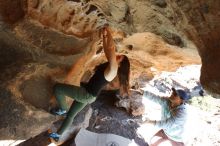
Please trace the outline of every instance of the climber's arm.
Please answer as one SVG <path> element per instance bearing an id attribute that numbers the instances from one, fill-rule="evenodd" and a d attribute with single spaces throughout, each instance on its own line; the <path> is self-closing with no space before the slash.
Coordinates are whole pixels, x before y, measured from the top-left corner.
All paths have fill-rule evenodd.
<path id="1" fill-rule="evenodd" d="M 109 65 L 106 69 L 104 73 L 105 78 L 107 81 L 111 81 L 115 78 L 116 74 L 117 76 L 118 64 L 116 60 L 116 56 L 115 51 L 116 47 L 110 31 L 110 28 L 107 26 L 105 26 L 103 30 L 103 46 L 105 55 L 109 63 Z"/>

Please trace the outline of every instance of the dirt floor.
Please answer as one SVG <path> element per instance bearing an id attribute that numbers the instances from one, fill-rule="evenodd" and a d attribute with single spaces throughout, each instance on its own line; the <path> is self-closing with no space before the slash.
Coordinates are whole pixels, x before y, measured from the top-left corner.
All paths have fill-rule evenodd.
<path id="1" fill-rule="evenodd" d="M 99 133 L 109 133 L 119 135 L 129 139 L 134 139 L 135 142 L 142 146 L 147 146 L 147 144 L 143 138 L 138 135 L 137 135 L 136 131 L 139 126 L 135 120 L 136 119 L 141 119 L 141 116 L 134 116 L 130 114 L 123 108 L 117 108 L 114 103 L 118 100 L 116 96 L 115 97 L 115 92 L 103 92 L 96 102 L 92 104 L 93 112 L 93 114 L 90 120 L 90 124 L 88 128 L 87 129 L 94 132 Z"/>

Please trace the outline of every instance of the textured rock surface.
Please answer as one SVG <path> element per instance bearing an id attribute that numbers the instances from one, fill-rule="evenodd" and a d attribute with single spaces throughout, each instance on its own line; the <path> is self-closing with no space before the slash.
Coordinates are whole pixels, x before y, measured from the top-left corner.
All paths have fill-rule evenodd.
<path id="1" fill-rule="evenodd" d="M 117 0 L 109 1 L 92 0 L 88 3 L 79 1 L 60 1 L 20 0 L 14 1 L 11 0 L 0 3 L 2 13 L 5 21 L 12 22 L 16 22 L 24 17 L 25 13 L 28 19 L 34 20 L 34 22 L 45 27 L 49 27 L 57 31 L 81 37 L 89 36 L 92 31 L 100 26 L 107 21 L 116 28 L 122 29 L 125 32 L 130 33 L 148 31 L 161 35 L 168 43 L 182 47 L 185 46 L 195 48 L 193 42 L 198 48 L 199 53 L 202 59 L 203 66 L 202 67 L 201 82 L 205 88 L 213 93 L 220 93 L 219 88 L 219 78 L 218 69 L 220 61 L 219 59 L 219 42 L 218 44 L 220 28 L 219 24 L 220 16 L 218 9 L 220 5 L 220 1 L 204 0 L 197 1 L 195 0 L 187 0 L 181 1 L 177 0 L 137 1 L 130 0 L 124 1 Z M 49 32 L 41 27 L 37 28 L 30 23 L 27 24 L 21 23 L 17 31 L 21 32 L 21 39 L 30 38 L 26 40 L 42 48 L 45 48 L 51 52 L 68 53 L 79 53 L 82 48 L 86 45 L 87 41 L 85 40 L 78 40 L 77 44 L 81 44 L 76 49 L 71 49 L 72 47 L 77 41 L 72 42 L 72 38 L 62 35 L 60 36 L 54 32 Z M 30 33 L 29 31 L 34 29 L 38 29 Z M 59 50 L 59 48 L 63 48 L 65 50 Z M 42 32 L 39 35 L 38 31 Z M 53 41 L 55 38 L 56 42 Z"/>
<path id="2" fill-rule="evenodd" d="M 220 94 L 220 80 L 218 71 L 220 62 L 218 49 L 219 47 L 220 28 L 219 23 L 220 15 L 218 11 L 220 5 L 220 1 L 206 0 L 150 0 L 146 1 L 136 0 L 93 0 L 87 1 L 73 0 L 69 1 L 65 0 L 9 0 L 5 1 L 0 1 L 0 13 L 2 14 L 0 18 L 0 67 L 1 73 L 0 78 L 3 103 L 1 107 L 1 133 L 7 130 L 6 138 L 13 138 L 16 136 L 20 138 L 25 138 L 32 136 L 46 128 L 55 118 L 48 114 L 49 99 L 54 82 L 63 82 L 70 67 L 76 60 L 82 58 L 77 70 L 70 82 L 73 84 L 78 85 L 84 72 L 91 74 L 90 70 L 97 64 L 105 60 L 104 54 L 100 46 L 97 36 L 90 35 L 107 21 L 113 27 L 112 31 L 117 47 L 119 53 L 127 54 L 131 62 L 131 86 L 136 87 L 140 79 L 148 81 L 155 75 L 161 73 L 161 71 L 174 71 L 180 66 L 184 66 L 188 64 L 200 64 L 200 59 L 194 48 L 197 48 L 202 61 L 201 76 L 201 82 L 204 88 L 213 93 Z M 36 115 L 43 115 L 43 120 L 37 122 L 38 127 L 31 124 L 35 119 Z M 114 82 L 105 89 L 118 89 L 118 83 Z M 37 130 L 32 133 L 28 133 L 31 128 Z M 5 110 L 7 105 L 11 105 L 9 110 Z M 25 125 L 28 129 L 22 129 Z M 83 78 L 86 80 L 87 73 Z"/>
<path id="3" fill-rule="evenodd" d="M 27 15 L 44 25 L 55 29 L 66 34 L 78 36 L 76 37 L 84 37 L 88 36 L 96 29 L 104 24 L 105 22 L 104 16 L 96 6 L 89 3 L 83 2 L 60 0 L 49 0 L 45 1 L 37 0 L 27 0 Z"/>
<path id="4" fill-rule="evenodd" d="M 218 75 L 219 65 L 220 61 L 218 56 L 220 55 L 218 50 L 220 46 L 219 45 L 218 41 L 220 38 L 220 26 L 218 22 L 220 21 L 220 15 L 218 9 L 220 5 L 220 1 L 205 0 L 195 1 L 197 0 L 174 1 L 168 1 L 175 11 L 176 14 L 180 14 L 184 17 L 178 17 L 176 26 L 185 34 L 186 34 L 188 38 L 196 44 L 200 55 L 202 60 L 201 78 L 201 82 L 204 88 L 205 88 L 213 93 L 220 93 L 219 88 L 220 87 L 219 80 L 219 73 Z"/>

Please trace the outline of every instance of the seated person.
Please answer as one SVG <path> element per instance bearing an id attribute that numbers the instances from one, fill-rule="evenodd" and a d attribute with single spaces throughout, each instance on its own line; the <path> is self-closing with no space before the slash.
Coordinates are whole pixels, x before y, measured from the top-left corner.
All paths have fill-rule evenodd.
<path id="1" fill-rule="evenodd" d="M 184 146 L 183 139 L 184 126 L 186 122 L 187 112 L 187 107 L 185 101 L 186 101 L 190 98 L 184 90 L 172 88 L 172 93 L 170 97 L 168 98 L 162 98 L 158 97 L 148 96 L 144 93 L 144 97 L 149 99 L 155 102 L 160 104 L 162 108 L 161 109 L 161 120 L 159 121 L 148 120 L 143 123 L 146 123 L 152 124 L 154 125 L 161 129 L 151 138 L 150 142 L 150 146 Z"/>

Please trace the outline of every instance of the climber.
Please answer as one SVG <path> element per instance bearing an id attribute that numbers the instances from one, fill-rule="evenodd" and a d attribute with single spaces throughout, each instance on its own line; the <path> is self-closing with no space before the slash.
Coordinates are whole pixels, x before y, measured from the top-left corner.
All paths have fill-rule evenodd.
<path id="1" fill-rule="evenodd" d="M 149 99 L 161 105 L 161 120 L 157 121 L 153 120 L 147 120 L 143 123 L 147 123 L 155 126 L 162 130 L 160 130 L 151 138 L 150 142 L 150 146 L 159 146 L 157 145 L 164 146 L 184 146 L 183 139 L 183 134 L 187 118 L 187 106 L 186 102 L 190 97 L 184 90 L 180 89 L 176 90 L 175 88 L 172 88 L 172 93 L 170 97 L 168 98 L 162 98 L 155 96 L 155 97 L 147 95 L 146 91 L 144 94 L 144 97 Z"/>
<path id="2" fill-rule="evenodd" d="M 52 110 L 53 114 L 60 115 L 67 115 L 57 132 L 48 134 L 50 135 L 48 136 L 56 141 L 59 141 L 60 137 L 64 132 L 72 123 L 74 118 L 86 105 L 91 103 L 95 101 L 101 90 L 104 86 L 110 82 L 117 76 L 118 76 L 121 87 L 122 85 L 128 94 L 130 67 L 130 63 L 127 56 L 123 55 L 116 55 L 115 51 L 116 47 L 113 40 L 110 30 L 109 26 L 105 25 L 102 29 L 102 36 L 104 52 L 108 62 L 99 65 L 95 68 L 95 72 L 94 74 L 87 83 L 81 84 L 81 87 L 77 86 L 66 84 L 59 83 L 54 86 L 54 94 L 58 102 L 59 108 Z M 74 99 L 74 100 L 70 108 L 67 112 L 68 107 L 65 101 L 65 96 L 68 96 Z"/>

